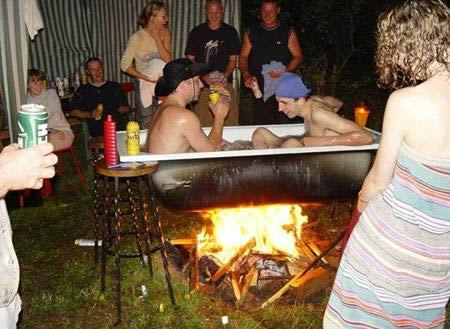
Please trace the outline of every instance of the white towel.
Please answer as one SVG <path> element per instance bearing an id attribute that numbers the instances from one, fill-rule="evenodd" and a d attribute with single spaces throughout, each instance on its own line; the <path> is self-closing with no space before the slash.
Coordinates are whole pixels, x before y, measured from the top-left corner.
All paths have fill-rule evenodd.
<path id="1" fill-rule="evenodd" d="M 41 13 L 38 6 L 37 0 L 25 0 L 24 7 L 24 19 L 31 41 L 35 37 L 40 29 L 44 28 L 44 26 L 42 18 Z"/>
<path id="2" fill-rule="evenodd" d="M 281 76 L 277 78 L 273 78 L 268 74 L 272 71 L 279 72 L 285 72 L 285 66 L 280 62 L 272 60 L 269 64 L 264 64 L 262 67 L 261 75 L 262 73 L 264 80 L 264 90 L 263 99 L 265 103 L 267 99 L 275 94 L 275 91 L 279 81 L 281 78 Z"/>
<path id="3" fill-rule="evenodd" d="M 151 105 L 154 94 L 156 83 L 149 82 L 144 80 L 140 80 L 139 89 L 140 87 L 140 94 L 141 102 L 144 108 L 146 108 Z M 166 64 L 167 63 L 158 58 L 153 58 L 155 59 L 150 60 L 145 69 L 140 72 L 156 80 L 163 75 L 163 69 Z"/>

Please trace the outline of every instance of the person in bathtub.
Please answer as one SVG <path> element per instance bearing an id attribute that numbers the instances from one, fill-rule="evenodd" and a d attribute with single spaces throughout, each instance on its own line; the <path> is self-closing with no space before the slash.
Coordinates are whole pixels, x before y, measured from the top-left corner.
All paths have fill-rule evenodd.
<path id="1" fill-rule="evenodd" d="M 229 102 L 226 97 L 220 97 L 216 104 L 209 104 L 214 120 L 211 132 L 207 136 L 201 128 L 200 121 L 196 114 L 186 108 L 189 103 L 198 100 L 203 84 L 199 76 L 210 72 L 209 65 L 202 63 L 195 63 L 185 57 L 168 62 L 163 70 L 163 75 L 158 81 L 155 88 L 156 97 L 164 98 L 152 120 L 147 139 L 147 151 L 153 153 L 179 153 L 195 151 L 203 152 L 216 151 L 221 145 L 224 122 L 229 110 Z"/>
<path id="2" fill-rule="evenodd" d="M 301 137 L 281 137 L 277 136 L 267 129 L 262 127 L 256 129 L 253 134 L 252 139 L 252 144 L 255 149 L 273 148 L 279 147 L 284 148 L 340 145 L 353 146 L 370 144 L 374 141 L 372 135 L 367 131 L 354 122 L 339 116 L 336 112 L 342 107 L 343 103 L 339 100 L 333 97 L 329 96 L 324 97 L 316 96 L 307 97 L 310 91 L 304 84 L 300 76 L 286 71 L 282 76 L 275 92 L 276 98 L 279 104 L 279 111 L 284 113 L 288 118 L 301 117 L 304 119 L 305 131 L 305 135 Z"/>

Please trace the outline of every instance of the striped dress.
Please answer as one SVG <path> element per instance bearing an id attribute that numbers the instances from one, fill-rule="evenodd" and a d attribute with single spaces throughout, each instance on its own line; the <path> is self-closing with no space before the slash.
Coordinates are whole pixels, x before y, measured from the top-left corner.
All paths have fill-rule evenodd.
<path id="1" fill-rule="evenodd" d="M 336 328 L 374 328 L 378 329 L 401 328 L 443 328 L 445 317 L 445 308 L 450 295 L 450 158 L 439 158 L 420 155 L 403 143 L 399 153 L 393 179 L 385 191 L 369 202 L 353 232 L 343 255 L 325 315 L 323 324 L 325 329 Z"/>

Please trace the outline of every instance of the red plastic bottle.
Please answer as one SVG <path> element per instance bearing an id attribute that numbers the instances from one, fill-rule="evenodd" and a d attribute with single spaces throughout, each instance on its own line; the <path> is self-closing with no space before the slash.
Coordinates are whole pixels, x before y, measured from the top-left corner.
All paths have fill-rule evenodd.
<path id="1" fill-rule="evenodd" d="M 119 162 L 117 150 L 116 129 L 116 124 L 113 120 L 111 115 L 107 115 L 107 117 L 104 123 L 104 151 L 105 165 L 110 166 L 117 165 Z"/>

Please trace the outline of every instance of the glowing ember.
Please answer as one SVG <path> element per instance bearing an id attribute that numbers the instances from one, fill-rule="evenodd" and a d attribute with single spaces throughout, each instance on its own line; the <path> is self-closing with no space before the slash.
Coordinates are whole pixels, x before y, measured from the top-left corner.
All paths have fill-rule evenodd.
<path id="1" fill-rule="evenodd" d="M 223 264 L 238 251 L 240 247 L 246 244 L 250 239 L 254 238 L 256 242 L 255 248 L 251 249 L 259 253 L 270 254 L 278 254 L 283 253 L 291 257 L 298 257 L 299 253 L 296 247 L 296 242 L 301 236 L 302 225 L 307 222 L 307 217 L 301 215 L 301 207 L 297 205 L 272 205 L 268 206 L 212 210 L 203 216 L 212 222 L 212 232 L 207 232 L 205 228 L 197 237 L 199 256 L 206 255 L 212 255 Z"/>

